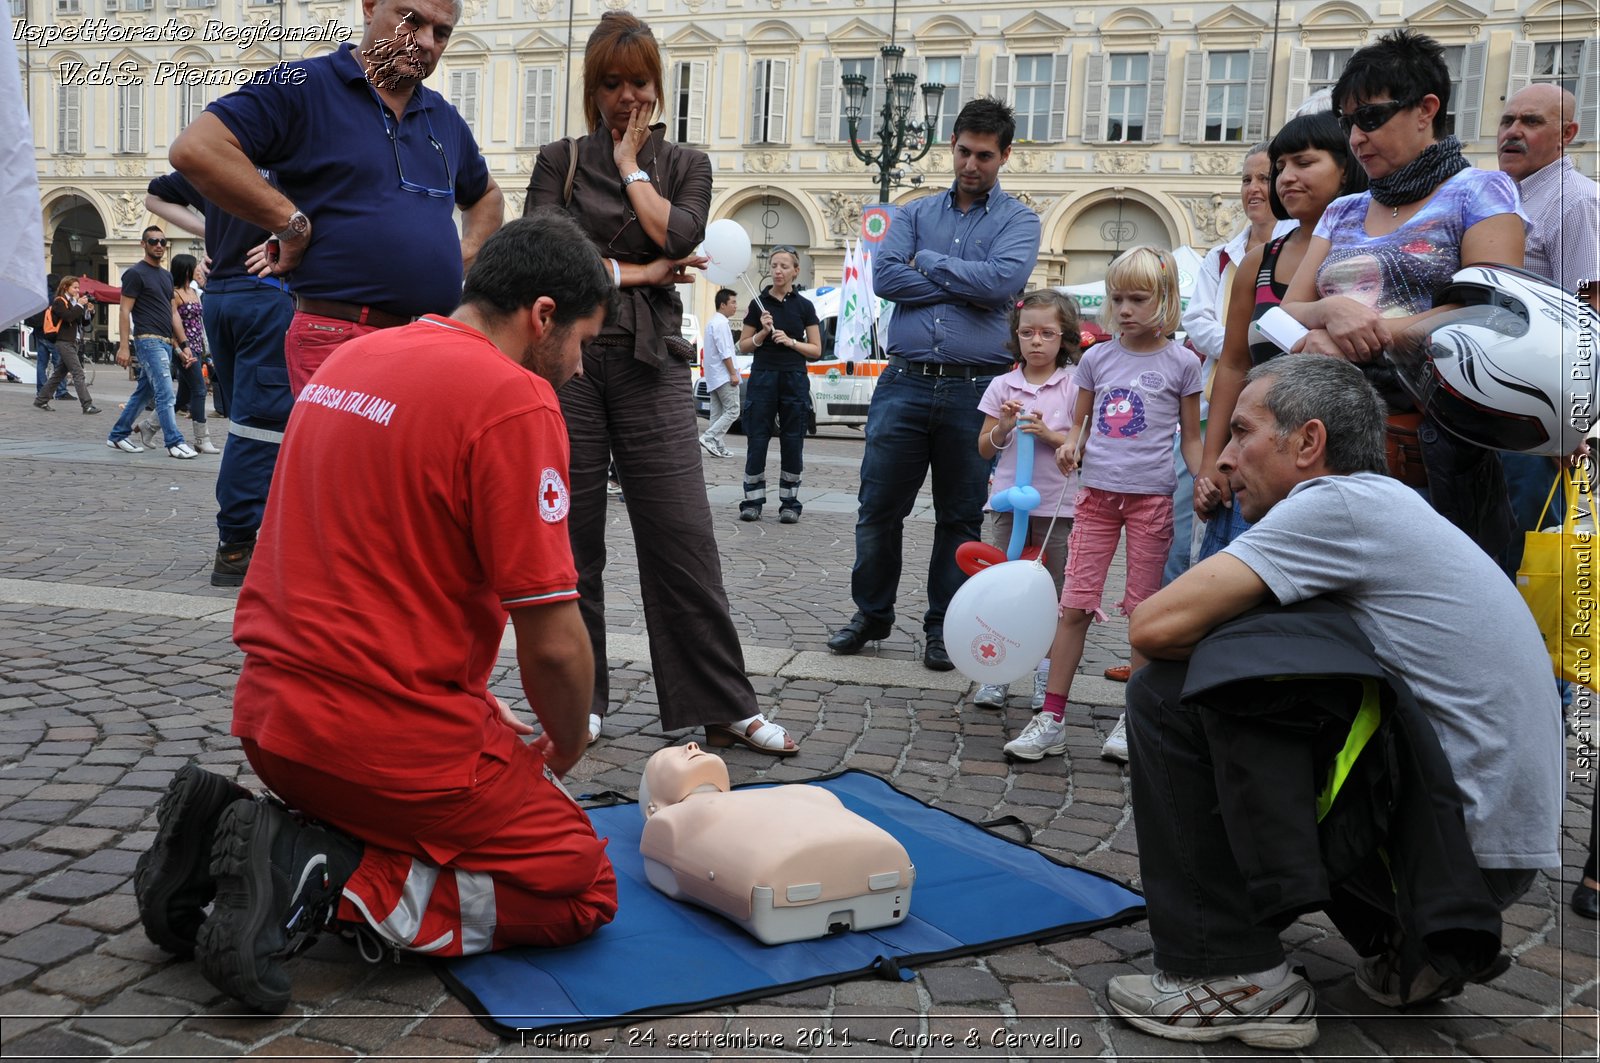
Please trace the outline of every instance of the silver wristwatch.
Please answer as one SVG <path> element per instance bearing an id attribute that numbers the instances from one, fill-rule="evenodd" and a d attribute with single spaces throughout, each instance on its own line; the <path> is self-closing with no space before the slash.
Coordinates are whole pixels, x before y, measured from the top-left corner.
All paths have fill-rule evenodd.
<path id="1" fill-rule="evenodd" d="M 296 210 L 291 215 L 284 229 L 273 234 L 280 242 L 294 240 L 304 237 L 309 230 L 310 226 L 309 220 L 303 212 Z"/>
<path id="2" fill-rule="evenodd" d="M 637 170 L 628 174 L 623 177 L 623 183 L 624 187 L 638 181 L 650 181 L 650 177 L 648 173 L 642 170 Z"/>

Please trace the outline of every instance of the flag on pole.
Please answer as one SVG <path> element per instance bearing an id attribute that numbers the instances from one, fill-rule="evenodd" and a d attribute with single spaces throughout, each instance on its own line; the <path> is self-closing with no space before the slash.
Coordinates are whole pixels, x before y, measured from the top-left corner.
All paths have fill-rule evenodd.
<path id="1" fill-rule="evenodd" d="M 872 292 L 870 255 L 859 241 L 853 244 L 847 240 L 843 279 L 840 288 L 840 308 L 837 326 L 835 349 L 840 359 L 853 362 L 871 356 L 873 343 L 872 335 L 876 312 L 876 298 Z"/>

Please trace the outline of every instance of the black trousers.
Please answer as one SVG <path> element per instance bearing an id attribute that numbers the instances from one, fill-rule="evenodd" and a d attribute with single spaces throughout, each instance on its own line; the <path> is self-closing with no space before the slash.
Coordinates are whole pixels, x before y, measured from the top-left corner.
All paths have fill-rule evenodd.
<path id="1" fill-rule="evenodd" d="M 1278 933 L 1302 913 L 1329 907 L 1332 896 L 1319 845 L 1315 809 L 1320 783 L 1317 769 L 1325 754 L 1313 729 L 1301 732 L 1183 704 L 1180 697 L 1188 666 L 1182 662 L 1156 661 L 1132 676 L 1126 693 L 1134 819 L 1138 830 L 1141 871 L 1157 968 L 1182 977 L 1210 977 L 1263 971 L 1284 960 Z M 1503 911 L 1530 887 L 1536 873 L 1527 870 L 1481 869 L 1491 896 Z M 1393 915 L 1393 899 L 1382 891 L 1362 889 L 1359 881 L 1347 881 L 1340 889 L 1353 888 L 1381 919 Z"/>

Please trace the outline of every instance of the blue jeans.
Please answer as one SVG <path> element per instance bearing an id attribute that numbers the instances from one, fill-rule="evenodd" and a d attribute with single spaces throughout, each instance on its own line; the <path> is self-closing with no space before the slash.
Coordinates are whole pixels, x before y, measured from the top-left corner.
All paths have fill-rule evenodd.
<path id="1" fill-rule="evenodd" d="M 923 625 L 928 636 L 941 638 L 947 605 L 964 578 L 954 556 L 961 543 L 980 539 L 990 463 L 979 454 L 976 443 L 985 417 L 977 406 L 993 375 L 970 380 L 921 376 L 892 365 L 884 369 L 870 404 L 860 479 L 855 561 L 852 571 L 852 594 L 859 617 L 875 623 L 892 623 L 902 565 L 903 525 L 931 468 L 935 526 L 927 580 L 928 606 Z"/>
<path id="2" fill-rule="evenodd" d="M 1202 561 L 1220 552 L 1253 525 L 1240 514 L 1237 502 L 1230 506 L 1219 506 L 1207 523 L 1196 561 Z"/>
<path id="3" fill-rule="evenodd" d="M 148 403 L 153 401 L 164 438 L 164 446 L 171 448 L 186 441 L 177 425 L 173 407 L 174 398 L 171 374 L 173 349 L 169 341 L 143 336 L 132 340 L 133 351 L 139 367 L 138 381 L 108 438 L 114 443 L 129 436 Z"/>
<path id="4" fill-rule="evenodd" d="M 1163 587 L 1170 583 L 1190 567 L 1194 516 L 1194 478 L 1189 472 L 1181 452 L 1181 440 L 1174 440 L 1175 469 L 1177 480 L 1173 498 L 1173 543 L 1160 581 Z"/>
<path id="5" fill-rule="evenodd" d="M 207 288 L 203 313 L 208 345 L 216 372 L 217 395 L 230 420 L 229 438 L 221 458 L 216 484 L 218 538 L 223 545 L 253 542 L 260 526 L 282 439 L 294 403 L 284 352 L 284 338 L 294 313 L 293 298 L 285 291 L 247 277 L 214 282 Z"/>
<path id="6" fill-rule="evenodd" d="M 809 376 L 804 370 L 786 369 L 779 370 L 765 369 L 751 371 L 741 416 L 748 445 L 743 483 L 744 495 L 739 507 L 759 511 L 766 499 L 765 465 L 775 416 L 779 425 L 780 455 L 780 508 L 802 511 L 798 493 L 804 466 L 803 449 L 810 407 Z"/>
<path id="7" fill-rule="evenodd" d="M 1505 569 L 1513 575 L 1520 566 L 1525 543 L 1523 533 L 1538 530 L 1543 509 L 1558 474 L 1558 467 L 1548 457 L 1503 452 L 1498 455 L 1504 470 L 1510 500 L 1517 528 L 1505 552 Z M 1545 526 L 1559 524 L 1565 499 L 1557 496 L 1552 505 L 1550 518 L 1545 520 Z"/>

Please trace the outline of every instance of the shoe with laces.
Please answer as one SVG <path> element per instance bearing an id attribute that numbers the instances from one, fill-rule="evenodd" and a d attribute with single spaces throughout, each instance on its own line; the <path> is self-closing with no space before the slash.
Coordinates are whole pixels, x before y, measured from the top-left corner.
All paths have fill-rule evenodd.
<path id="1" fill-rule="evenodd" d="M 191 761 L 175 774 L 157 808 L 158 829 L 149 850 L 139 857 L 134 875 L 135 896 L 141 921 L 148 938 L 163 950 L 185 957 L 193 952 L 198 929 L 205 920 L 204 907 L 211 902 L 217 890 L 210 871 L 211 848 L 219 817 L 228 804 L 251 797 L 248 791 L 227 779 L 204 770 Z"/>
<path id="2" fill-rule="evenodd" d="M 211 585 L 221 587 L 237 587 L 242 586 L 248 571 L 255 543 L 252 541 L 247 543 L 220 544 L 216 551 L 213 570 L 210 579 Z"/>
<path id="3" fill-rule="evenodd" d="M 1121 975 L 1111 979 L 1106 990 L 1111 1007 L 1126 1021 L 1143 1032 L 1171 1040 L 1207 1043 L 1233 1037 L 1255 1048 L 1296 1049 L 1310 1046 L 1318 1037 L 1313 987 L 1299 971 L 1288 972 L 1276 986 L 1266 987 L 1255 983 L 1255 975 L 1222 976 L 1205 979 L 1181 979 L 1159 971 L 1152 975 Z"/>
<path id="4" fill-rule="evenodd" d="M 140 453 L 144 452 L 145 448 L 139 444 L 135 443 L 129 437 L 116 440 L 107 439 L 106 443 L 106 447 L 128 453 Z"/>
<path id="5" fill-rule="evenodd" d="M 1390 952 L 1361 959 L 1354 972 L 1358 988 L 1374 1001 L 1390 1008 L 1405 1009 L 1427 1005 L 1459 995 L 1468 983 L 1484 983 L 1492 980 L 1505 972 L 1510 966 L 1510 958 L 1503 951 L 1485 968 L 1471 975 L 1449 978 L 1442 975 L 1430 964 L 1424 964 L 1413 977 L 1409 986 L 1402 986 L 1399 958 L 1396 953 Z"/>
<path id="6" fill-rule="evenodd" d="M 794 524 L 799 522 L 801 515 L 799 510 L 791 508 L 785 508 L 780 510 L 780 523 L 785 524 Z"/>
<path id="7" fill-rule="evenodd" d="M 703 435 L 699 439 L 700 446 L 710 455 L 716 457 L 720 457 L 716 443 L 711 439 Z"/>
<path id="8" fill-rule="evenodd" d="M 83 407 L 82 412 L 85 415 L 95 415 L 102 412 L 100 408 L 91 403 Z"/>
<path id="9" fill-rule="evenodd" d="M 973 704 L 981 708 L 992 709 L 1000 709 L 1004 708 L 1008 692 L 1008 687 L 1004 685 L 994 684 L 981 685 L 973 698 Z"/>
<path id="10" fill-rule="evenodd" d="M 264 799 L 235 801 L 222 812 L 210 859 L 217 890 L 215 908 L 200 928 L 195 954 L 203 976 L 212 984 L 258 1012 L 280 1014 L 290 999 L 290 983 L 283 961 L 305 948 L 333 921 L 343 887 L 359 865 L 362 854 L 361 843 L 326 828 L 300 823 L 278 804 Z"/>
<path id="11" fill-rule="evenodd" d="M 719 441 L 717 444 L 717 456 L 721 458 L 732 458 L 735 456 L 734 452 L 723 443 Z"/>
<path id="12" fill-rule="evenodd" d="M 1034 675 L 1034 685 L 1030 708 L 1036 712 L 1043 708 L 1047 692 L 1046 688 L 1048 676 L 1048 672 L 1036 671 Z"/>
<path id="13" fill-rule="evenodd" d="M 186 442 L 179 442 L 181 443 L 168 448 L 168 452 L 171 457 L 179 459 L 194 459 L 198 457 L 198 452 Z"/>
<path id="14" fill-rule="evenodd" d="M 1038 712 L 1018 737 L 1004 746 L 1004 753 L 1008 758 L 1032 761 L 1037 761 L 1048 755 L 1059 755 L 1065 751 L 1067 744 L 1064 721 L 1046 712 Z"/>
<path id="15" fill-rule="evenodd" d="M 1102 758 L 1125 764 L 1129 763 L 1130 759 L 1126 731 L 1126 714 L 1119 716 L 1115 725 L 1103 744 L 1101 754 Z"/>

